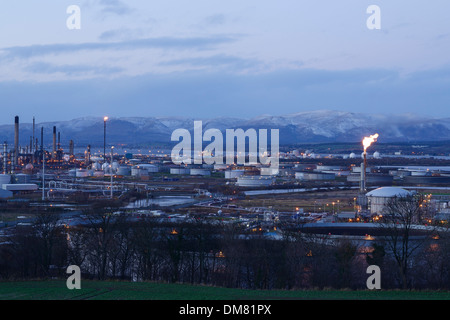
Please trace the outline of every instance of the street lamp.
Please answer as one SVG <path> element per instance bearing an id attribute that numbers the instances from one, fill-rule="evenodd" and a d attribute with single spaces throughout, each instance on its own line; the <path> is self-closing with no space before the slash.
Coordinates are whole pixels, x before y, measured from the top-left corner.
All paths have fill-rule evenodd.
<path id="1" fill-rule="evenodd" d="M 106 115 L 104 118 L 104 154 L 103 152 L 104 157 L 104 161 L 106 161 L 106 123 L 108 119 L 108 118 Z"/>

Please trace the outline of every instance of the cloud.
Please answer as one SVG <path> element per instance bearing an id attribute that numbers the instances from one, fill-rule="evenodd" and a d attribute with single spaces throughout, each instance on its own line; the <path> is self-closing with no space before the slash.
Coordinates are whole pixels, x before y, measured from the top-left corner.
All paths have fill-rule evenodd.
<path id="1" fill-rule="evenodd" d="M 130 6 L 126 5 L 123 1 L 117 0 L 101 0 L 99 4 L 103 7 L 101 11 L 106 14 L 113 14 L 121 16 L 129 14 L 133 12 L 134 11 Z"/>
<path id="2" fill-rule="evenodd" d="M 109 30 L 104 32 L 99 36 L 99 40 L 106 41 L 116 41 L 118 40 L 123 41 L 127 39 L 139 38 L 143 36 L 144 32 L 142 29 L 137 29 L 121 28 L 119 29 Z"/>
<path id="3" fill-rule="evenodd" d="M 227 20 L 226 16 L 223 14 L 216 14 L 208 16 L 204 20 L 205 24 L 210 25 L 224 25 Z"/>
<path id="4" fill-rule="evenodd" d="M 443 76 L 450 70 L 413 74 L 407 77 L 401 76 L 396 71 L 375 69 L 362 69 L 347 71 L 304 70 L 270 72 L 257 74 L 241 74 L 221 72 L 176 72 L 168 74 L 150 74 L 134 77 L 123 77 L 106 80 L 96 78 L 80 81 L 73 80 L 41 83 L 17 82 L 6 82 L 0 83 L 3 104 L 9 106 L 4 111 L 4 118 L 12 120 L 16 112 L 20 112 L 19 116 L 34 114 L 41 119 L 66 120 L 88 115 L 135 116 L 164 116 L 175 115 L 202 118 L 225 116 L 253 117 L 262 114 L 280 115 L 318 109 L 333 109 L 352 112 L 389 113 L 400 113 L 411 112 L 433 116 L 450 116 L 448 105 L 450 98 L 449 84 L 450 80 L 442 81 Z"/>
<path id="5" fill-rule="evenodd" d="M 42 74 L 50 74 L 61 73 L 68 76 L 76 76 L 89 74 L 98 75 L 109 75 L 119 73 L 123 71 L 123 68 L 115 67 L 96 66 L 86 65 L 57 65 L 48 63 L 40 62 L 35 62 L 24 68 L 27 72 Z"/>
<path id="6" fill-rule="evenodd" d="M 161 62 L 160 65 L 167 66 L 181 65 L 193 67 L 213 67 L 215 71 L 219 68 L 225 68 L 229 71 L 241 71 L 260 66 L 260 61 L 253 59 L 247 59 L 229 55 L 220 54 L 206 57 L 198 57 L 181 59 L 177 59 Z"/>
<path id="7" fill-rule="evenodd" d="M 3 54 L 0 57 L 2 60 L 25 59 L 42 56 L 51 55 L 76 53 L 80 51 L 99 50 L 130 50 L 155 48 L 166 49 L 187 49 L 200 50 L 213 49 L 219 45 L 236 41 L 236 37 L 225 35 L 217 35 L 209 37 L 199 37 L 183 38 L 169 37 L 149 38 L 112 42 L 100 42 L 80 43 L 68 44 L 70 43 L 56 44 L 36 45 L 7 47 L 0 50 Z"/>

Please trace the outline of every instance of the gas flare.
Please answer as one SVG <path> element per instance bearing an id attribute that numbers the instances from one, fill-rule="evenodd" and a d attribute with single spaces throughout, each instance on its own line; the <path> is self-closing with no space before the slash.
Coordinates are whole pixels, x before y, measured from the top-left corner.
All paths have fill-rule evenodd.
<path id="1" fill-rule="evenodd" d="M 379 136 L 379 134 L 377 133 L 373 135 L 372 135 L 369 137 L 365 137 L 363 140 L 364 152 L 366 152 L 367 148 L 374 142 L 376 141 Z"/>

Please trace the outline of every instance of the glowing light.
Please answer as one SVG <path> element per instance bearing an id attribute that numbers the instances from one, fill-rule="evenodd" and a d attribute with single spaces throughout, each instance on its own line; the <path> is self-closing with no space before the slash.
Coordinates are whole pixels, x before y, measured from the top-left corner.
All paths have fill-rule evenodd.
<path id="1" fill-rule="evenodd" d="M 378 133 L 375 134 L 368 137 L 365 137 L 362 142 L 364 147 L 364 152 L 366 152 L 367 148 L 378 139 L 379 135 Z"/>
<path id="2" fill-rule="evenodd" d="M 104 118 L 104 121 L 107 121 L 109 119 L 106 115 Z"/>

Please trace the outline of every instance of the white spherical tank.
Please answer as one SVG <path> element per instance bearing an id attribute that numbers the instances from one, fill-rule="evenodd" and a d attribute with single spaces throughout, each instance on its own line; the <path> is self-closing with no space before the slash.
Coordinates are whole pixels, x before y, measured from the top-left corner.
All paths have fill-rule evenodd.
<path id="1" fill-rule="evenodd" d="M 117 170 L 119 167 L 119 163 L 116 161 L 115 160 L 112 164 L 112 166 L 113 170 Z"/>
<path id="2" fill-rule="evenodd" d="M 101 168 L 101 167 L 100 163 L 96 162 L 95 162 L 93 163 L 92 164 L 92 169 L 95 170 L 100 170 Z"/>

